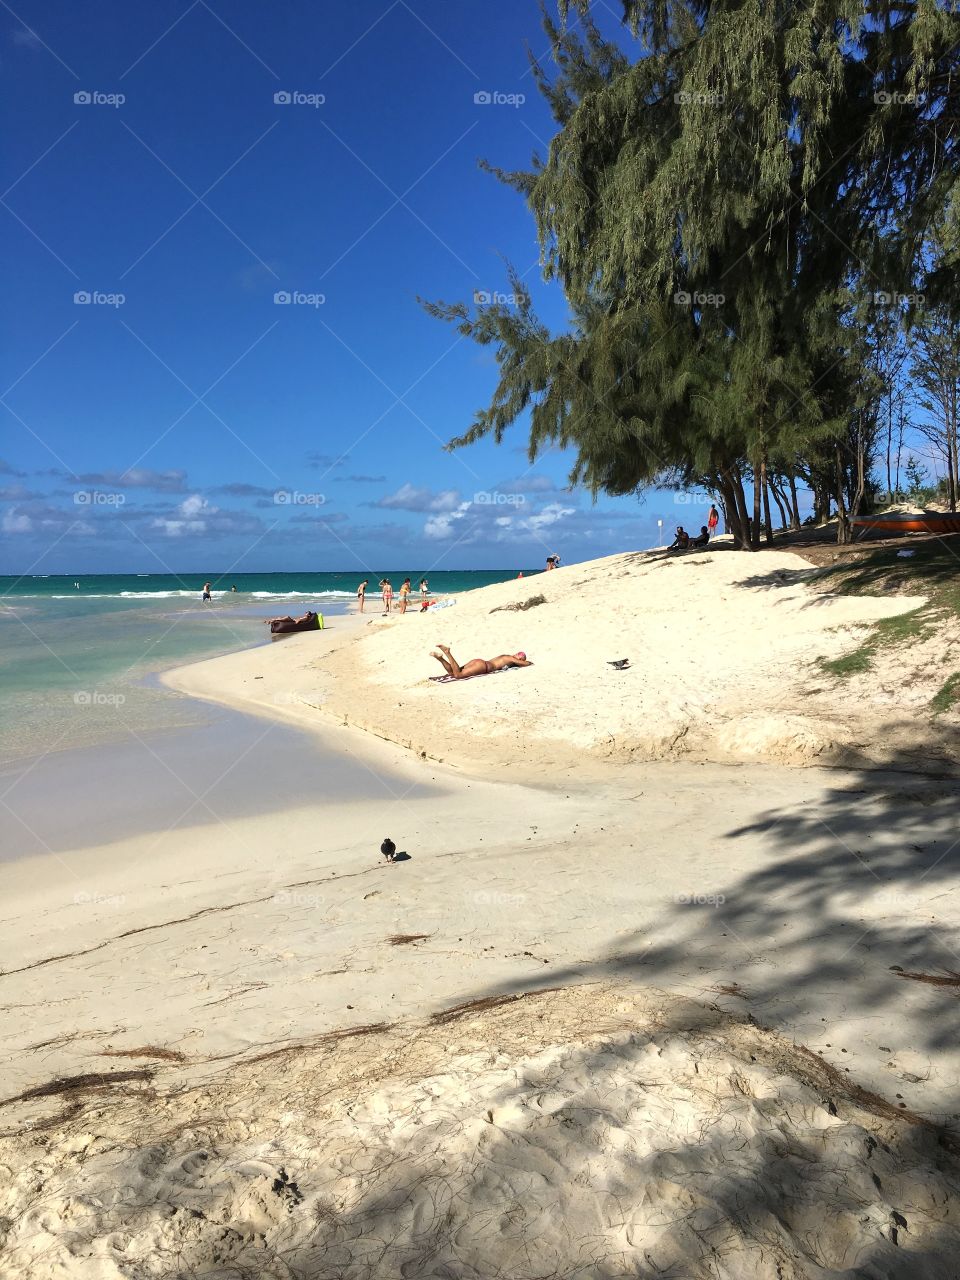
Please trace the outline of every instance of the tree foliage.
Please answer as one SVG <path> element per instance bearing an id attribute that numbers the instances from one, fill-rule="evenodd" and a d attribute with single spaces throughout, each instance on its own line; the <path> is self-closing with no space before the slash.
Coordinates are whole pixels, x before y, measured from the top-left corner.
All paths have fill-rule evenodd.
<path id="1" fill-rule="evenodd" d="M 706 481 L 722 494 L 730 524 L 743 546 L 758 545 L 761 484 L 754 484 L 753 517 L 747 510 L 744 484 L 753 476 L 780 477 L 782 490 L 806 469 L 847 512 L 857 493 L 850 477 L 867 466 L 871 416 L 866 299 L 879 291 L 907 294 L 916 281 L 925 237 L 957 186 L 959 33 L 956 0 L 817 0 L 813 3 L 717 0 L 623 0 L 623 40 L 604 39 L 586 0 L 560 0 L 558 19 L 543 18 L 552 45 L 553 73 L 534 63 L 535 77 L 559 128 L 547 151 L 522 172 L 490 170 L 524 196 L 535 218 L 544 277 L 561 285 L 572 315 L 569 331 L 554 335 L 537 317 L 520 279 L 511 275 L 517 306 L 425 303 L 429 311 L 496 353 L 500 375 L 490 403 L 451 447 L 502 433 L 528 412 L 530 459 L 549 443 L 576 451 L 571 480 L 611 494 L 627 493 L 649 483 Z M 948 294 L 957 262 L 940 261 L 931 287 Z"/>

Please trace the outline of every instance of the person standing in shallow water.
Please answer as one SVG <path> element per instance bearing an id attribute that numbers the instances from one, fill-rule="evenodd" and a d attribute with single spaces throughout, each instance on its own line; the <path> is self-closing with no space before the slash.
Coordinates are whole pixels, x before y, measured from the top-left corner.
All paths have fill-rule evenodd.
<path id="1" fill-rule="evenodd" d="M 202 602 L 212 602 L 211 583 L 208 581 L 204 583 L 202 593 Z"/>

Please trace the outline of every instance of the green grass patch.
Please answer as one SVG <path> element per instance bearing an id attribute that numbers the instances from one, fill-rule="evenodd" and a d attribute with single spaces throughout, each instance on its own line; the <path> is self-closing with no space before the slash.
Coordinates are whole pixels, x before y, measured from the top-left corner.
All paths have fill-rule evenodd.
<path id="1" fill-rule="evenodd" d="M 933 619 L 927 616 L 927 605 L 906 613 L 881 620 L 874 625 L 872 633 L 860 647 L 835 659 L 820 659 L 820 668 L 838 679 L 865 673 L 869 670 L 878 651 L 885 648 L 901 646 L 922 639 L 934 630 Z"/>
<path id="2" fill-rule="evenodd" d="M 863 673 L 869 670 L 872 664 L 873 649 L 866 645 L 836 659 L 820 659 L 820 666 L 823 671 L 837 678 L 844 678 Z"/>
<path id="3" fill-rule="evenodd" d="M 924 595 L 928 600 L 923 606 L 878 622 L 860 647 L 836 659 L 820 661 L 821 669 L 834 677 L 845 678 L 868 671 L 880 649 L 909 646 L 932 635 L 946 619 L 960 619 L 960 536 L 922 541 L 913 546 L 880 548 L 851 562 L 840 562 L 818 573 L 812 585 L 817 589 L 843 595 Z M 943 711 L 960 693 L 960 677 L 951 677 L 933 701 Z M 913 551 L 910 557 L 898 556 L 901 549 Z M 937 701 L 942 697 L 947 700 L 941 707 Z"/>
<path id="4" fill-rule="evenodd" d="M 930 706 L 935 714 L 940 714 L 950 709 L 956 702 L 960 701 L 960 671 L 950 676 L 931 701 Z"/>

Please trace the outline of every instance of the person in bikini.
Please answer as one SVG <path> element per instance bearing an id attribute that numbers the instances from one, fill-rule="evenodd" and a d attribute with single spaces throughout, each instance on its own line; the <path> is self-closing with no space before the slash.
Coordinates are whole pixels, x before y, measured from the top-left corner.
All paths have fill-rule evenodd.
<path id="1" fill-rule="evenodd" d="M 523 651 L 512 654 L 500 655 L 490 660 L 475 658 L 460 666 L 454 658 L 448 646 L 438 644 L 437 648 L 441 652 L 432 652 L 431 656 L 437 659 L 443 666 L 448 675 L 457 680 L 514 667 L 526 667 L 532 665 Z"/>

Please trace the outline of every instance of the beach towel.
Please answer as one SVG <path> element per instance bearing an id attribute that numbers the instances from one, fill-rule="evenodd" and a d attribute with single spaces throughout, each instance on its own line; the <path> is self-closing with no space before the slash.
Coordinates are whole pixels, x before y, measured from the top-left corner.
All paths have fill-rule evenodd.
<path id="1" fill-rule="evenodd" d="M 509 668 L 495 669 L 494 671 L 480 672 L 470 676 L 460 677 L 460 681 L 467 680 L 481 676 L 491 674 L 499 674 L 507 670 L 515 670 L 520 669 L 515 667 L 507 667 Z M 457 677 L 449 674 L 439 676 L 435 676 L 427 677 L 433 682 L 437 682 L 441 683 L 450 682 L 457 682 Z"/>

